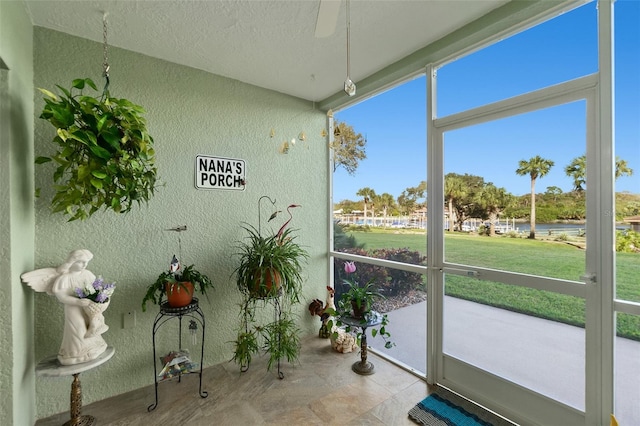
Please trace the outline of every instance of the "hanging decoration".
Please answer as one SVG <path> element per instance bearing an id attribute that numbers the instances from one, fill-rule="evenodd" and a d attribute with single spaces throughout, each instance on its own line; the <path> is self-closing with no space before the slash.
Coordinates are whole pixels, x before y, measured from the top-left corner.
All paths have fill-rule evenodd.
<path id="1" fill-rule="evenodd" d="M 346 24 L 347 32 L 346 30 L 347 39 L 346 37 L 347 69 L 347 75 L 346 79 L 344 83 L 344 90 L 347 95 L 351 97 L 356 94 L 356 87 L 355 83 L 351 80 L 350 75 L 350 5 L 349 0 L 346 0 Z"/>
<path id="2" fill-rule="evenodd" d="M 195 320 L 191 319 L 189 323 L 189 332 L 191 336 L 191 342 L 193 346 L 197 345 L 197 332 L 198 328 L 197 324 Z"/>
<path id="3" fill-rule="evenodd" d="M 286 139 L 281 142 L 278 148 L 278 152 L 281 154 L 288 154 L 291 148 L 292 148 L 299 142 L 307 142 L 307 137 L 306 132 L 300 131 L 297 136 L 290 139 Z M 270 132 L 270 138 L 274 138 L 276 134 L 275 130 L 272 128 Z M 324 137 L 326 136 L 326 132 L 323 136 L 322 132 L 325 132 L 323 128 L 320 136 Z"/>

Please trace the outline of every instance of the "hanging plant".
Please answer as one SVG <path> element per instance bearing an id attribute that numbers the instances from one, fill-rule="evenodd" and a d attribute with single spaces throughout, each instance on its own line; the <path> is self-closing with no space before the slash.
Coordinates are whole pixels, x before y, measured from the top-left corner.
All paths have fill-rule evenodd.
<path id="1" fill-rule="evenodd" d="M 52 200 L 52 212 L 61 212 L 69 217 L 69 221 L 86 219 L 101 208 L 111 209 L 117 213 L 124 213 L 130 211 L 134 203 L 148 202 L 155 190 L 157 169 L 154 164 L 155 156 L 152 137 L 147 132 L 143 108 L 125 99 L 111 98 L 106 88 L 101 99 L 82 93 L 87 86 L 97 91 L 95 83 L 89 78 L 73 80 L 70 90 L 57 85 L 63 95 L 59 96 L 45 89 L 39 89 L 45 96 L 46 104 L 40 116 L 51 123 L 57 129 L 53 142 L 59 147 L 51 157 L 38 157 L 35 163 L 40 164 L 53 161 L 59 165 L 52 175 L 56 192 Z"/>

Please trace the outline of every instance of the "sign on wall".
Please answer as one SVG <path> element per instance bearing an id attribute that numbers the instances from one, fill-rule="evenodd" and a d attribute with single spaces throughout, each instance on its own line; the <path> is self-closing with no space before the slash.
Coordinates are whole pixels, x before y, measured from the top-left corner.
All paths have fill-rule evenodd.
<path id="1" fill-rule="evenodd" d="M 201 155 L 197 155 L 195 165 L 195 185 L 197 189 L 210 189 L 245 190 L 245 176 L 246 169 L 244 160 L 209 156 Z"/>

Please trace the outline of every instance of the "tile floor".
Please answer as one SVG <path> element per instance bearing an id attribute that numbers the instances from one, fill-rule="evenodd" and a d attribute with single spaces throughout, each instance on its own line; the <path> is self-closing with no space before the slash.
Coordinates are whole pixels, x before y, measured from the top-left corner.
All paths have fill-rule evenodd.
<path id="1" fill-rule="evenodd" d="M 81 413 L 95 416 L 97 425 L 183 425 L 187 426 L 238 425 L 416 425 L 407 416 L 408 410 L 430 393 L 431 388 L 425 381 L 371 353 L 368 358 L 375 364 L 375 374 L 368 376 L 356 375 L 351 369 L 352 363 L 360 359 L 358 353 L 340 354 L 332 350 L 328 340 L 315 337 L 304 338 L 299 364 L 294 365 L 283 363 L 282 368 L 285 378 L 279 381 L 276 370 L 266 371 L 266 358 L 254 359 L 249 370 L 241 374 L 235 363 L 223 363 L 204 369 L 202 388 L 210 394 L 204 399 L 198 396 L 198 375 L 183 376 L 182 382 L 172 381 L 160 383 L 158 393 L 158 407 L 149 413 L 146 408 L 155 401 L 153 385 L 84 406 Z M 59 426 L 69 420 L 69 413 L 62 413 L 36 422 L 36 426 Z"/>

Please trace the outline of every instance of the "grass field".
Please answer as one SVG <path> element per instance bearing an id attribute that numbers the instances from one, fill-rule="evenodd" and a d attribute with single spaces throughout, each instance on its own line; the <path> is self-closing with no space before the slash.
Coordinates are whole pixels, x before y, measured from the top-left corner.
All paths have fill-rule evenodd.
<path id="1" fill-rule="evenodd" d="M 445 237 L 445 260 L 450 262 L 577 281 L 584 272 L 585 251 L 565 243 L 498 237 L 492 238 L 466 234 L 447 233 Z M 580 298 L 549 292 L 485 281 L 454 275 L 447 275 L 444 292 L 448 295 L 539 317 L 584 327 L 585 319 L 585 301 Z M 365 244 L 365 249 L 388 248 L 405 248 L 418 251 L 425 255 L 426 237 L 424 233 L 350 232 L 358 242 Z M 618 253 L 616 258 L 617 298 L 640 303 L 640 254 Z M 640 317 L 626 314 L 617 314 L 617 335 L 640 341 Z"/>

